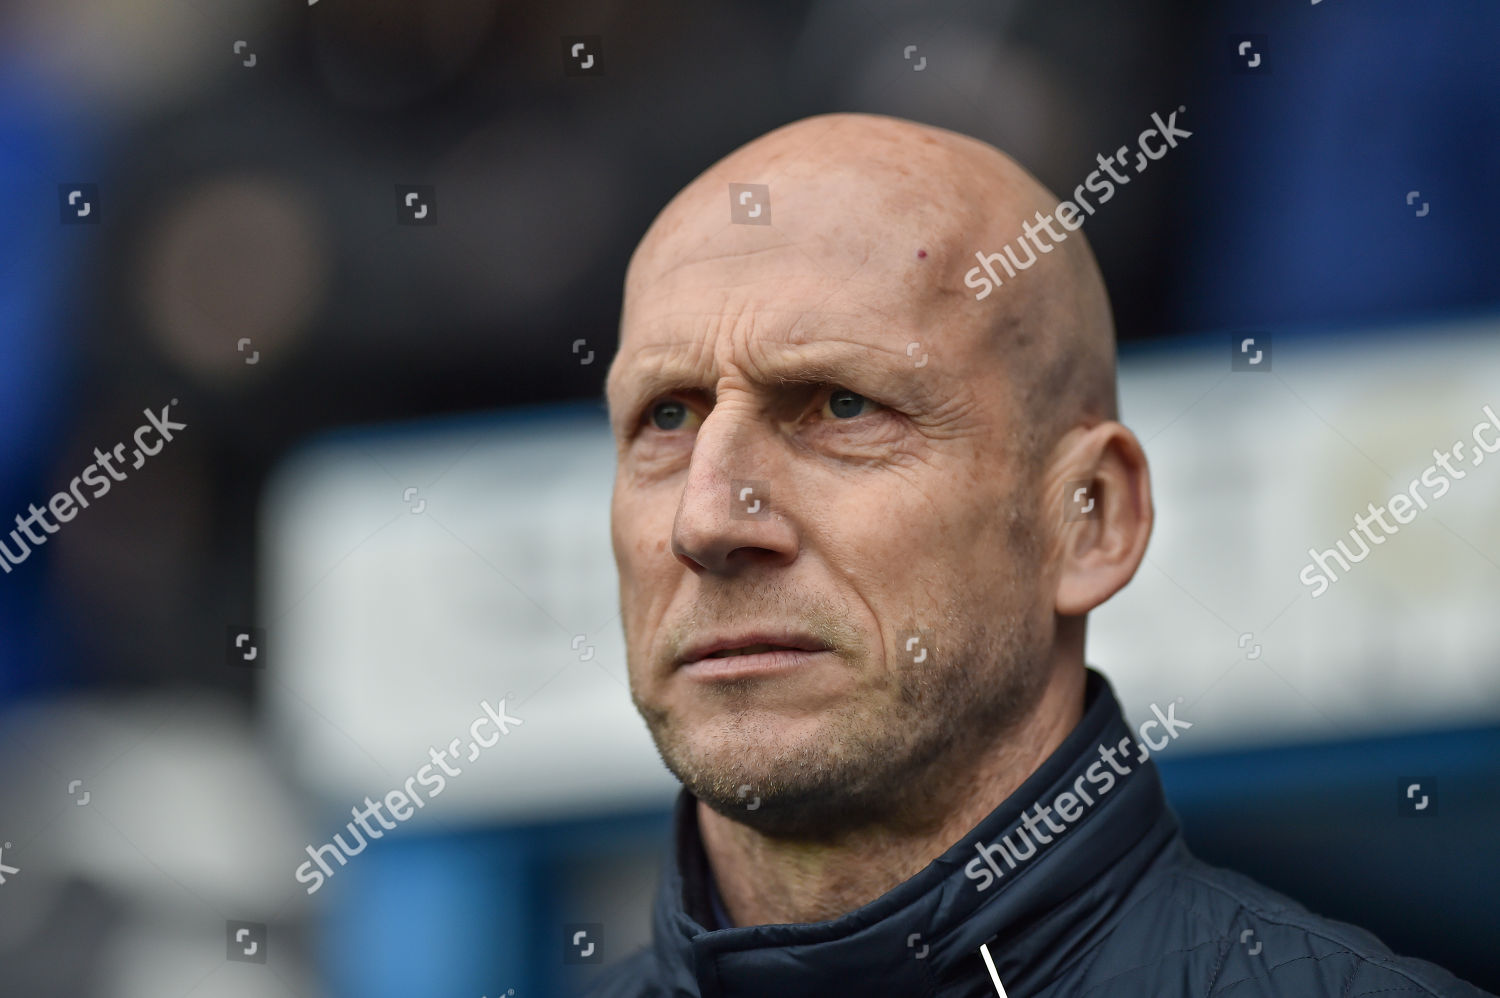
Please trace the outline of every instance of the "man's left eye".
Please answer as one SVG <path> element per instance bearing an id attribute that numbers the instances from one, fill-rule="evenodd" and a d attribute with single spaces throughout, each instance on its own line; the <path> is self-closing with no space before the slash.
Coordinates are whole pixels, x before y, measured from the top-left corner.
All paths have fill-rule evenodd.
<path id="1" fill-rule="evenodd" d="M 826 410 L 832 413 L 835 418 L 840 420 L 855 417 L 873 409 L 878 403 L 850 390 L 842 389 L 836 389 L 830 395 L 825 405 Z"/>

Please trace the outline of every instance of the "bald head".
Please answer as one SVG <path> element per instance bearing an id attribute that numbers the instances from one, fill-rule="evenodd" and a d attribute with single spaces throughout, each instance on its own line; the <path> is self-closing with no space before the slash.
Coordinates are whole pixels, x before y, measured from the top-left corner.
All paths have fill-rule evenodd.
<path id="1" fill-rule="evenodd" d="M 815 116 L 783 126 L 741 147 L 694 179 L 658 216 L 632 257 L 626 280 L 622 338 L 629 334 L 639 301 L 697 286 L 729 256 L 743 282 L 785 280 L 777 250 L 792 250 L 808 273 L 820 273 L 844 285 L 815 307 L 829 308 L 856 298 L 922 314 L 929 321 L 963 329 L 1006 380 L 1018 419 L 1011 425 L 1022 452 L 1037 461 L 1068 428 L 1116 418 L 1114 328 L 1102 278 L 1082 233 L 1053 226 L 1054 239 L 1024 240 L 1023 226 L 1038 230 L 1038 213 L 1049 217 L 1059 203 L 1032 175 L 994 147 L 951 131 L 885 116 L 843 113 Z M 979 272 L 975 261 L 1019 240 L 1021 264 L 1033 256 L 1035 263 L 1011 277 L 1004 259 L 990 266 L 1005 282 L 979 300 L 964 275 Z M 754 190 L 740 209 L 739 219 L 759 206 L 758 218 L 739 225 L 730 222 L 729 185 L 764 185 L 769 201 Z"/>

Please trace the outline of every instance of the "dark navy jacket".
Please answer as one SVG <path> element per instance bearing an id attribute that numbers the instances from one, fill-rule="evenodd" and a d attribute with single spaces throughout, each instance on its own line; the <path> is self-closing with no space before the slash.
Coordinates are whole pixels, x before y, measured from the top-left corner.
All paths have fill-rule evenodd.
<path id="1" fill-rule="evenodd" d="M 831 922 L 721 928 L 713 913 L 713 883 L 698 835 L 695 800 L 685 792 L 677 800 L 673 849 L 655 905 L 652 947 L 603 970 L 590 993 L 593 998 L 784 998 L 850 996 L 998 996 L 979 950 L 986 943 L 1007 998 L 1264 998 L 1417 998 L 1431 995 L 1476 998 L 1485 994 L 1433 964 L 1395 956 L 1370 933 L 1312 914 L 1298 904 L 1236 873 L 1206 865 L 1189 853 L 1166 802 L 1154 763 L 1139 753 L 1108 682 L 1089 669 L 1084 717 L 1067 739 L 1025 783 L 978 826 L 924 870 L 872 902 Z M 1065 807 L 1073 817 L 1058 835 L 1037 822 L 1033 806 L 1081 789 L 1091 804 Z M 1125 775 L 1103 780 L 1100 747 L 1117 745 L 1129 738 Z M 975 844 L 990 845 L 987 865 Z M 1007 836 L 1003 853 L 993 844 Z"/>

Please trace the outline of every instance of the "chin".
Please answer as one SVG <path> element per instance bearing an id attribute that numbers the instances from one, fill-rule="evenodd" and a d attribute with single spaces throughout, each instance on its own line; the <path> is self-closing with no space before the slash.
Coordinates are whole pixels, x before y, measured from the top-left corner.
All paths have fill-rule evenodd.
<path id="1" fill-rule="evenodd" d="M 886 793 L 877 793 L 871 801 L 862 800 L 873 785 L 884 784 L 878 772 L 890 764 L 891 758 L 872 759 L 858 746 L 842 745 L 828 719 L 771 717 L 759 722 L 740 713 L 733 718 L 717 717 L 686 730 L 669 726 L 652 732 L 665 765 L 695 797 L 723 816 L 769 833 L 816 835 L 845 823 L 873 802 L 882 808 L 890 804 Z"/>
<path id="2" fill-rule="evenodd" d="M 818 757 L 827 754 L 834 739 L 832 723 L 823 715 L 788 716 L 778 710 L 750 709 L 709 717 L 684 726 L 684 741 L 691 754 L 723 772 L 744 774 L 759 773 L 765 781 L 772 782 L 790 770 L 805 770 Z"/>

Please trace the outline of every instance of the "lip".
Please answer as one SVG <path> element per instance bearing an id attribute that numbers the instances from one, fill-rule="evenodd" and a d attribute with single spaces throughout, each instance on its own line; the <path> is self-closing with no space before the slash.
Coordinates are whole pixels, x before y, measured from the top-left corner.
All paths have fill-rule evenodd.
<path id="1" fill-rule="evenodd" d="M 759 644 L 765 644 L 784 647 L 774 652 L 732 656 L 730 660 L 756 658 L 762 655 L 774 655 L 784 649 L 808 652 L 826 651 L 826 645 L 817 639 L 804 634 L 766 631 L 725 636 L 694 644 L 687 649 L 677 663 L 679 667 L 697 663 L 716 652 Z"/>
<path id="2" fill-rule="evenodd" d="M 682 663 L 679 668 L 682 673 L 696 679 L 723 681 L 738 679 L 761 677 L 805 667 L 820 657 L 832 653 L 826 650 L 788 649 L 716 658 L 706 657 Z"/>

